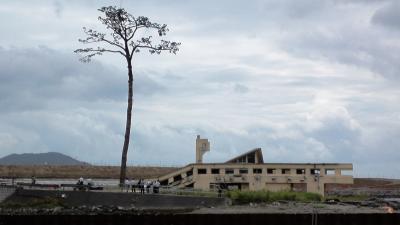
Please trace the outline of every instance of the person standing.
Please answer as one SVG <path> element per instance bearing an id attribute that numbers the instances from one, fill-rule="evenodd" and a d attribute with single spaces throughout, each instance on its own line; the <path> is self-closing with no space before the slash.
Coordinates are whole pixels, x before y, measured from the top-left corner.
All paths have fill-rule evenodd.
<path id="1" fill-rule="evenodd" d="M 222 196 L 222 186 L 220 183 L 217 187 L 218 191 L 218 197 L 221 198 Z"/>
<path id="2" fill-rule="evenodd" d="M 32 176 L 31 179 L 31 185 L 35 185 L 36 184 L 36 180 L 35 176 Z"/>
<path id="3" fill-rule="evenodd" d="M 144 194 L 144 182 L 141 178 L 139 181 L 139 186 L 141 194 Z"/>
<path id="4" fill-rule="evenodd" d="M 124 184 L 124 190 L 125 188 L 127 193 L 129 190 L 129 183 L 130 183 L 128 179 L 125 179 Z"/>
<path id="5" fill-rule="evenodd" d="M 160 184 L 159 180 L 156 180 L 153 185 L 153 192 L 155 193 L 159 193 L 159 190 Z"/>
<path id="6" fill-rule="evenodd" d="M 82 177 L 80 177 L 77 183 L 79 185 L 83 185 L 84 183 L 84 178 Z"/>
<path id="7" fill-rule="evenodd" d="M 79 181 L 76 183 L 76 188 L 73 189 L 75 190 L 76 189 L 81 190 L 85 190 L 84 183 L 84 179 L 85 178 L 81 177 L 77 180 Z"/>
<path id="8" fill-rule="evenodd" d="M 150 189 L 152 185 L 152 182 L 151 181 L 147 181 L 146 184 L 146 191 L 149 195 L 150 192 Z"/>
<path id="9" fill-rule="evenodd" d="M 136 193 L 136 185 L 137 185 L 135 180 L 133 178 L 131 181 L 131 189 L 132 193 Z"/>
<path id="10" fill-rule="evenodd" d="M 146 191 L 148 186 L 147 187 L 147 182 L 145 181 L 143 181 L 143 195 Z"/>

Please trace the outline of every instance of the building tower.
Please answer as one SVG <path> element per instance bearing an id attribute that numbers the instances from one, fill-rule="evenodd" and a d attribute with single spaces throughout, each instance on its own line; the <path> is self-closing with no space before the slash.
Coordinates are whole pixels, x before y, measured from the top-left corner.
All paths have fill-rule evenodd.
<path id="1" fill-rule="evenodd" d="M 201 139 L 199 134 L 198 136 L 197 134 L 196 143 L 196 163 L 202 163 L 203 159 L 203 155 L 207 152 L 210 151 L 210 141 L 209 143 L 208 139 Z"/>

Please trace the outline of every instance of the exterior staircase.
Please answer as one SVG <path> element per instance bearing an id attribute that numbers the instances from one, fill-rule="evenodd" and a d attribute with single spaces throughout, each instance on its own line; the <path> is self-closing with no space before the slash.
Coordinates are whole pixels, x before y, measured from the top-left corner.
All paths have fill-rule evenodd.
<path id="1" fill-rule="evenodd" d="M 183 188 L 188 186 L 194 183 L 193 178 L 193 166 L 194 165 L 190 164 L 186 166 L 171 173 L 159 177 L 159 182 L 166 185 L 170 187 L 174 187 Z"/>

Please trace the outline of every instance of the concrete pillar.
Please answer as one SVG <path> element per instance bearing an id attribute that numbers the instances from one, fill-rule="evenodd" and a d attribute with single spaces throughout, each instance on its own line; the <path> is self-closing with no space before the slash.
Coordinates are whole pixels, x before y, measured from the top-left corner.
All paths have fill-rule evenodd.
<path id="1" fill-rule="evenodd" d="M 197 134 L 196 143 L 196 163 L 202 163 L 203 161 L 203 156 L 206 152 L 210 151 L 210 141 L 209 143 L 208 139 L 201 139 L 199 134 L 198 136 Z"/>
<path id="2" fill-rule="evenodd" d="M 308 179 L 307 182 L 307 192 L 318 193 L 324 196 L 324 184 L 319 178 L 315 179 L 315 177 L 312 177 L 312 179 Z"/>

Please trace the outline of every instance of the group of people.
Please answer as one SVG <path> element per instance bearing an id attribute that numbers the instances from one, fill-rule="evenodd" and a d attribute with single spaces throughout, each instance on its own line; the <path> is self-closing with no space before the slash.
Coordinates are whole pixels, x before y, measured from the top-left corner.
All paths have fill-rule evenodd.
<path id="1" fill-rule="evenodd" d="M 130 179 L 126 179 L 125 182 L 125 188 L 128 193 L 130 189 L 133 193 L 136 193 L 136 188 L 141 194 L 150 193 L 159 193 L 160 183 L 158 180 L 153 181 L 149 180 L 146 180 L 148 181 L 142 179 L 136 180 Z"/>
<path id="2" fill-rule="evenodd" d="M 141 194 L 150 193 L 159 193 L 160 189 L 160 184 L 159 180 L 147 180 L 141 179 L 137 180 L 131 179 L 126 179 L 124 183 L 125 184 L 120 187 L 126 190 L 126 192 L 132 191 L 130 192 L 136 193 L 137 191 L 136 190 L 140 191 Z M 90 190 L 100 190 L 95 187 L 94 182 L 90 179 L 85 179 L 81 177 L 80 177 L 75 185 L 76 185 L 74 189 L 83 190 L 89 189 Z M 103 190 L 102 187 L 101 190 Z"/>
<path id="3" fill-rule="evenodd" d="M 80 177 L 77 182 L 76 185 L 84 185 L 84 178 L 82 177 Z"/>

